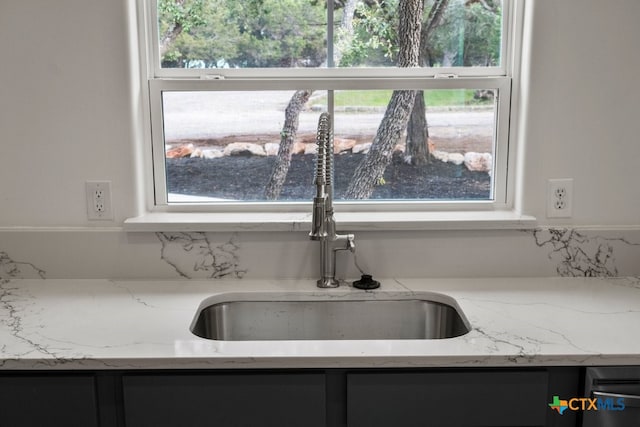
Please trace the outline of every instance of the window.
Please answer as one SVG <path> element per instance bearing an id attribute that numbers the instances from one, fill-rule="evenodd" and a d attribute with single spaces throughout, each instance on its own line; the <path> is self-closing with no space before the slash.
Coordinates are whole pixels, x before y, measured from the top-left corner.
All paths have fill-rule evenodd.
<path id="1" fill-rule="evenodd" d="M 333 122 L 335 152 L 334 195 L 341 210 L 392 209 L 402 206 L 418 209 L 502 209 L 508 206 L 509 143 L 515 7 L 511 0 L 425 0 L 423 9 L 419 0 L 254 0 L 239 2 L 231 0 L 145 0 L 147 72 L 151 125 L 154 207 L 161 210 L 258 209 L 305 210 L 315 191 L 313 187 L 315 136 L 319 113 L 329 111 Z M 353 179 L 357 170 L 364 179 Z"/>

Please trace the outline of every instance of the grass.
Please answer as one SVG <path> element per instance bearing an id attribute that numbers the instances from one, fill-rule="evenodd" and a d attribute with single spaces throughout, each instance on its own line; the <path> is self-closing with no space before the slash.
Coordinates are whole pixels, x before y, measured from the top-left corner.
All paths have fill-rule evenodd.
<path id="1" fill-rule="evenodd" d="M 352 106 L 367 107 L 386 107 L 392 94 L 392 90 L 364 90 L 362 91 L 335 91 L 334 96 L 335 102 L 335 106 L 340 107 Z M 490 104 L 492 101 L 485 102 L 474 99 L 474 90 L 447 89 L 445 90 L 430 90 L 425 93 L 425 100 L 427 107 L 436 107 L 459 106 Z M 326 97 L 319 97 L 313 101 L 313 105 L 321 105 L 326 104 Z"/>

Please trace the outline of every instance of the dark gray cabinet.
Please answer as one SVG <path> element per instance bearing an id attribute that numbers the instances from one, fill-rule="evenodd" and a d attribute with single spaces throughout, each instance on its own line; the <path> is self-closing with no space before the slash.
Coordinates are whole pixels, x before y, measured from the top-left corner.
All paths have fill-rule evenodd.
<path id="1" fill-rule="evenodd" d="M 553 417 L 548 406 L 551 394 L 577 391 L 579 374 L 577 369 L 497 369 L 459 370 L 443 369 L 439 370 L 351 372 L 347 374 L 347 426 L 352 427 L 400 426 L 407 427 L 431 425 L 453 427 L 512 427 L 575 426 L 575 416 L 569 415 L 562 419 Z"/>
<path id="2" fill-rule="evenodd" d="M 501 426 L 509 427 L 516 426 L 529 427 L 544 426 L 548 409 L 547 404 L 548 371 L 517 372 L 488 371 L 475 373 L 455 371 L 454 372 L 350 373 L 347 380 L 348 420 L 349 427 L 369 427 L 399 425 L 410 427 L 420 427 L 431 424 L 462 427 Z"/>
<path id="3" fill-rule="evenodd" d="M 31 427 L 42 426 L 89 427 L 98 426 L 98 411 L 94 377 L 90 375 L 71 375 L 31 374 L 17 373 L 0 375 L 0 427 Z"/>
<path id="4" fill-rule="evenodd" d="M 558 414 L 548 408 L 553 396 L 579 396 L 582 368 L 563 368 L 483 369 L 345 369 L 221 370 L 181 371 L 177 370 L 69 372 L 25 372 L 0 375 L 0 427 L 76 426 L 81 427 L 183 427 L 212 425 L 229 427 L 242 426 L 369 427 L 384 426 L 405 427 L 430 425 L 448 427 L 578 427 L 577 413 Z"/>
<path id="5" fill-rule="evenodd" d="M 278 426 L 299 426 L 326 427 L 325 406 L 325 373 L 255 373 L 229 372 L 231 373 L 152 374 L 146 375 L 126 374 L 122 378 L 125 423 L 126 427 L 159 427 L 163 426 L 198 427 L 207 425 L 226 426 Z"/>

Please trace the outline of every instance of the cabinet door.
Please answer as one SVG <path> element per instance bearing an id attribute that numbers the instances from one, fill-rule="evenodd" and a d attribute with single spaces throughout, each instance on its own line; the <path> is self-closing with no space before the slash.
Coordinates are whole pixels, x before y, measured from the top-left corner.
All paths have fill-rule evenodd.
<path id="1" fill-rule="evenodd" d="M 89 376 L 31 375 L 2 375 L 0 379 L 0 427 L 31 427 L 36 426 L 97 427 L 97 410 L 94 378 Z"/>
<path id="2" fill-rule="evenodd" d="M 458 371 L 379 373 L 349 373 L 347 379 L 347 415 L 349 427 L 400 426 L 404 427 L 433 425 L 438 426 L 481 427 L 544 426 L 548 408 L 547 401 L 548 375 L 546 371 Z"/>
<path id="3" fill-rule="evenodd" d="M 235 373 L 144 375 L 127 375 L 123 377 L 125 418 L 127 427 L 196 426 L 214 425 L 219 426 L 325 426 L 325 381 L 323 373 Z"/>

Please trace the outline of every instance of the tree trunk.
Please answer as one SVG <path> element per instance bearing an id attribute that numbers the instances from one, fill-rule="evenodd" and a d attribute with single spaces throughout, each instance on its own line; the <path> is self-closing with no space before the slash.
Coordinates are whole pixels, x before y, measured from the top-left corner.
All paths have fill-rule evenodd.
<path id="1" fill-rule="evenodd" d="M 175 23 L 172 27 L 167 30 L 160 39 L 159 46 L 159 54 L 161 59 L 166 54 L 169 49 L 174 43 L 177 38 L 183 31 L 183 27 L 180 23 Z"/>
<path id="2" fill-rule="evenodd" d="M 423 26 L 421 42 L 424 46 L 423 47 L 428 45 L 429 39 L 434 30 L 441 24 L 444 13 L 448 4 L 449 0 L 435 0 L 433 5 L 427 18 L 426 24 Z"/>
<path id="3" fill-rule="evenodd" d="M 338 66 L 341 60 L 342 54 L 345 48 L 351 45 L 353 39 L 354 33 L 353 20 L 357 3 L 357 0 L 347 0 L 344 4 L 343 9 L 343 13 L 340 26 L 337 33 L 338 37 L 337 43 L 335 45 L 334 57 L 333 60 L 334 66 Z"/>
<path id="4" fill-rule="evenodd" d="M 174 43 L 178 36 L 182 33 L 183 29 L 183 25 L 176 20 L 166 31 L 160 38 L 159 45 L 159 54 L 160 60 L 165 55 L 168 50 Z M 184 5 L 185 0 L 175 0 L 176 5 L 180 7 Z"/>
<path id="5" fill-rule="evenodd" d="M 270 200 L 276 200 L 279 196 L 288 172 L 291 160 L 291 150 L 297 133 L 299 122 L 299 115 L 312 94 L 312 90 L 298 90 L 292 97 L 285 111 L 285 120 L 281 134 L 281 139 L 278 153 L 276 158 L 276 162 L 273 168 L 272 173 L 265 189 L 265 199 Z"/>
<path id="6" fill-rule="evenodd" d="M 345 195 L 348 199 L 365 199 L 370 197 L 376 184 L 381 182 L 384 172 L 391 159 L 393 150 L 406 128 L 414 103 L 416 91 L 412 90 L 398 90 L 394 91 L 384 116 L 374 138 L 370 151 L 356 169 Z M 407 0 L 399 2 L 399 17 L 398 38 L 399 46 L 398 67 L 415 67 L 419 65 L 419 54 L 422 18 L 423 12 L 423 0 Z"/>
<path id="7" fill-rule="evenodd" d="M 353 25 L 353 19 L 357 3 L 357 0 L 347 0 L 343 7 L 343 13 L 340 27 L 344 31 L 352 34 L 354 30 Z"/>
<path id="8" fill-rule="evenodd" d="M 416 96 L 413 108 L 407 128 L 406 147 L 406 154 L 413 165 L 423 165 L 429 163 L 428 138 L 428 127 L 424 97 L 424 91 L 419 91 Z M 426 21 L 421 30 L 420 43 L 420 53 L 419 62 L 420 66 L 424 66 L 429 56 L 429 40 L 433 32 L 440 24 L 449 0 L 435 0 Z"/>
<path id="9" fill-rule="evenodd" d="M 417 91 L 409 122 L 407 126 L 406 149 L 405 155 L 408 157 L 413 165 L 423 165 L 429 163 L 428 136 L 429 138 L 424 95 L 425 91 Z"/>

